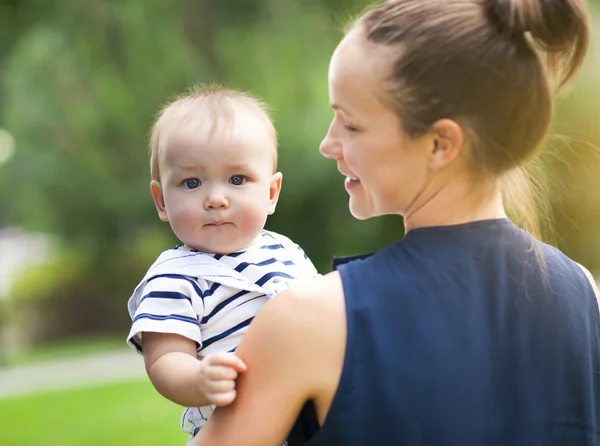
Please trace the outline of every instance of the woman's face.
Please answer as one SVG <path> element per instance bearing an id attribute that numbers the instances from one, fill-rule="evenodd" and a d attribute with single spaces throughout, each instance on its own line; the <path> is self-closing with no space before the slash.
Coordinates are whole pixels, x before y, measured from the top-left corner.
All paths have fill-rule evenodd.
<path id="1" fill-rule="evenodd" d="M 350 197 L 349 208 L 354 218 L 365 219 L 378 215 L 391 214 L 404 215 L 412 210 L 426 184 L 428 155 L 433 143 L 432 138 L 427 136 L 412 138 L 403 131 L 397 115 L 380 99 L 385 93 L 383 86 L 391 69 L 389 62 L 392 58 L 388 48 L 366 42 L 359 30 L 354 30 L 344 38 L 332 56 L 329 71 L 330 102 L 334 112 L 334 117 L 327 134 L 321 144 L 320 151 L 325 157 L 337 160 L 338 169 L 345 177 L 345 186 Z"/>

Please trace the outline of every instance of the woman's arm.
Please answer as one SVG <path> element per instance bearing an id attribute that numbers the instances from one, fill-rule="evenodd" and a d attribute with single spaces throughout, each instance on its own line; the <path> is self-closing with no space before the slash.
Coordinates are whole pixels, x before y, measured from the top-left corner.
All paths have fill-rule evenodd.
<path id="1" fill-rule="evenodd" d="M 314 399 L 321 420 L 329 406 L 340 376 L 345 352 L 345 315 L 341 282 L 336 272 L 307 284 L 291 288 L 281 293 L 266 305 L 252 323 L 237 351 L 238 356 L 247 364 L 247 371 L 240 376 L 238 383 L 238 397 L 231 405 L 217 410 L 193 442 L 192 446 L 212 445 L 227 446 L 280 446 L 287 436 L 305 402 Z"/>

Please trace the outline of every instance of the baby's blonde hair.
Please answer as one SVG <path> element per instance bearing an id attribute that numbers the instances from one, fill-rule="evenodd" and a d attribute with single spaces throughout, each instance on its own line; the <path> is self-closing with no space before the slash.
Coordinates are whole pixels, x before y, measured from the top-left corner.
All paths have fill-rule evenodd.
<path id="1" fill-rule="evenodd" d="M 234 118 L 235 106 L 244 106 L 256 112 L 264 122 L 267 131 L 273 144 L 274 160 L 274 171 L 276 170 L 277 158 L 277 134 L 268 112 L 266 104 L 249 93 L 226 88 L 215 84 L 210 85 L 199 85 L 194 87 L 187 92 L 178 96 L 162 108 L 151 129 L 150 146 L 150 164 L 151 176 L 153 180 L 160 181 L 160 167 L 159 158 L 164 142 L 161 136 L 167 126 L 172 125 L 172 118 L 175 113 L 182 113 L 184 118 L 193 113 L 200 112 L 204 113 L 211 126 L 211 135 L 220 124 L 231 125 Z"/>

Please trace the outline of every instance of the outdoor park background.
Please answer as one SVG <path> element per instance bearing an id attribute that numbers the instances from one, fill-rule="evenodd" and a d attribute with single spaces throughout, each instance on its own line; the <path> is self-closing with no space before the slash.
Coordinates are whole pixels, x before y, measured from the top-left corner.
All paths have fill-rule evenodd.
<path id="1" fill-rule="evenodd" d="M 350 216 L 342 180 L 333 162 L 321 158 L 317 148 L 330 122 L 326 76 L 328 61 L 348 18 L 368 4 L 361 0 L 86 0 L 0 0 L 0 382 L 10 372 L 21 378 L 20 387 L 37 384 L 40 390 L 0 397 L 0 446 L 142 445 L 186 444 L 178 426 L 180 409 L 157 395 L 142 374 L 107 384 L 95 383 L 53 391 L 21 371 L 61 360 L 66 381 L 77 357 L 122 351 L 130 320 L 125 309 L 129 294 L 157 255 L 176 243 L 168 227 L 157 219 L 148 188 L 147 134 L 156 111 L 167 99 L 197 83 L 217 82 L 254 93 L 270 103 L 280 138 L 280 167 L 285 179 L 280 205 L 267 227 L 284 233 L 302 245 L 321 272 L 328 272 L 331 256 L 373 251 L 402 236 L 402 219 L 389 217 L 359 223 Z M 559 97 L 555 121 L 542 162 L 549 187 L 551 241 L 600 277 L 600 1 L 591 1 L 595 39 L 585 66 L 571 94 Z M 117 370 L 124 364 L 117 361 L 95 369 L 97 376 Z"/>

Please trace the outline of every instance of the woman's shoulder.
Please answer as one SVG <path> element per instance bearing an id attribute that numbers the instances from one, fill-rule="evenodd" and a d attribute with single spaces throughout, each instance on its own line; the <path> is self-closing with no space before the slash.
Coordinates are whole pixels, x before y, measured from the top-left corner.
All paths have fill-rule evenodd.
<path id="1" fill-rule="evenodd" d="M 282 313 L 282 316 L 291 318 L 298 322 L 302 321 L 302 315 L 311 318 L 306 322 L 314 325 L 315 319 L 322 317 L 324 313 L 343 311 L 343 290 L 340 275 L 336 270 L 332 272 L 315 278 L 316 279 L 304 281 L 281 292 L 272 299 L 269 305 L 273 307 L 275 313 Z"/>
<path id="2" fill-rule="evenodd" d="M 310 361 L 327 354 L 329 345 L 335 350 L 337 345 L 345 341 L 346 319 L 344 293 L 340 277 L 337 272 L 333 272 L 291 287 L 279 293 L 268 302 L 261 310 L 251 325 L 250 331 L 261 332 L 257 335 L 264 339 L 270 339 L 276 343 L 280 343 L 280 347 L 287 346 L 285 355 L 299 356 L 303 362 L 306 355 L 310 355 Z"/>
<path id="3" fill-rule="evenodd" d="M 600 292 L 598 288 L 598 286 L 595 280 L 595 279 L 589 270 L 582 265 L 577 263 L 577 267 L 581 270 L 583 274 L 589 283 L 593 291 L 600 306 Z"/>
<path id="4" fill-rule="evenodd" d="M 329 324 L 345 325 L 345 314 L 343 288 L 339 274 L 335 272 L 304 281 L 278 293 L 268 301 L 254 319 L 248 332 L 256 333 L 258 337 L 269 338 L 275 340 L 282 340 L 289 345 L 297 342 L 302 345 L 301 349 L 310 348 L 310 338 L 322 339 L 322 333 L 319 333 L 320 327 L 325 327 Z"/>
<path id="5" fill-rule="evenodd" d="M 292 373 L 301 378 L 305 391 L 313 397 L 321 422 L 332 400 L 340 378 L 345 357 L 347 333 L 347 321 L 344 292 L 340 275 L 337 270 L 310 281 L 292 287 L 274 297 L 259 314 L 270 306 L 270 314 L 266 325 L 274 324 L 280 327 L 276 334 L 271 332 L 271 336 L 280 336 L 288 341 L 285 355 L 289 355 L 285 360 L 294 365 Z"/>
<path id="6" fill-rule="evenodd" d="M 346 335 L 346 318 L 343 291 L 338 272 L 333 272 L 291 287 L 279 293 L 264 306 L 252 322 L 236 353 L 247 363 L 249 369 L 262 370 L 274 380 L 276 376 L 287 376 L 288 380 L 281 386 L 300 385 L 303 393 L 315 395 L 322 393 L 323 389 L 335 388 L 344 358 Z M 303 377 L 294 381 L 294 376 Z"/>
<path id="7" fill-rule="evenodd" d="M 588 282 L 597 295 L 597 286 L 594 278 L 588 269 L 571 258 L 558 248 L 550 244 L 540 242 L 544 255 L 544 259 L 550 268 L 552 270 L 561 274 L 561 277 L 566 277 L 567 271 L 570 271 L 572 276 L 582 280 L 587 283 Z"/>

